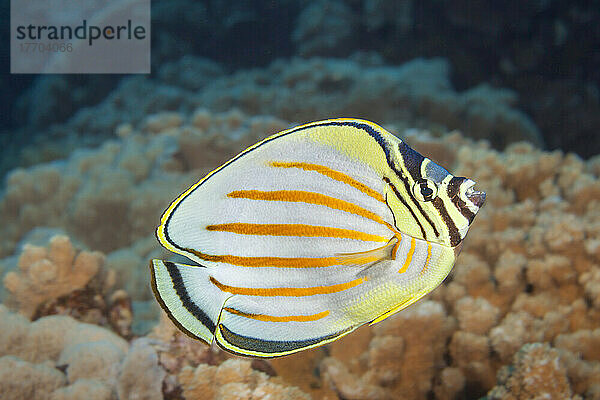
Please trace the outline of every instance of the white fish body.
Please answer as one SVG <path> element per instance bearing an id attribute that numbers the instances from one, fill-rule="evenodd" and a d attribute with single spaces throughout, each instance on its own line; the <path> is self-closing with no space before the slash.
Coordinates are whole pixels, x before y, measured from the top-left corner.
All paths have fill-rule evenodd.
<path id="1" fill-rule="evenodd" d="M 157 231 L 158 240 L 169 250 L 184 255 L 200 265 L 185 265 L 159 260 L 151 261 L 152 283 L 157 299 L 173 321 L 186 333 L 208 343 L 216 342 L 230 352 L 253 357 L 277 357 L 328 343 L 345 335 L 362 325 L 377 322 L 410 305 L 439 285 L 451 270 L 469 226 L 485 199 L 485 193 L 473 191 L 474 181 L 455 177 L 377 125 L 367 121 L 352 119 L 335 119 L 310 123 L 276 134 L 251 147 L 208 175 L 179 196 L 164 213 Z"/>

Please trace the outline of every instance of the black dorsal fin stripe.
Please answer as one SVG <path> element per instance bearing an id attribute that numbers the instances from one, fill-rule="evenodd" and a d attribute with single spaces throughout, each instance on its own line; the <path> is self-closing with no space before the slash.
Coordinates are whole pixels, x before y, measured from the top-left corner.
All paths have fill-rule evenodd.
<path id="1" fill-rule="evenodd" d="M 421 171 L 421 167 L 423 162 L 425 158 L 402 141 L 398 145 L 399 151 L 403 159 L 405 168 L 410 174 L 414 181 L 418 181 L 422 179 Z"/>

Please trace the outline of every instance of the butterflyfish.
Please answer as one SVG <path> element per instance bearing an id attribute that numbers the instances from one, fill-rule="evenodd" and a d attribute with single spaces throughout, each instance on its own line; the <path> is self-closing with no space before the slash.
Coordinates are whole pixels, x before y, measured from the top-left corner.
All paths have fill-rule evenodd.
<path id="1" fill-rule="evenodd" d="M 254 357 L 278 357 L 329 343 L 346 335 L 363 325 L 376 323 L 409 306 L 437 287 L 450 272 L 470 225 L 485 200 L 485 193 L 474 189 L 475 182 L 465 177 L 456 177 L 375 123 L 357 119 L 332 119 L 305 124 L 276 134 L 250 147 L 193 185 L 174 200 L 163 214 L 156 232 L 157 238 L 164 247 L 193 261 L 190 265 L 154 259 L 150 264 L 153 290 L 159 303 L 174 323 L 187 334 L 209 344 L 214 342 L 231 353 Z"/>

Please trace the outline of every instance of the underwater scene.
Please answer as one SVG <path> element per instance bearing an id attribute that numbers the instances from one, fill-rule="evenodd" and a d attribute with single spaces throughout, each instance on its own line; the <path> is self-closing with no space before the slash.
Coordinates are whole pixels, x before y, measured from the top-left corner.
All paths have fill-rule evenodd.
<path id="1" fill-rule="evenodd" d="M 150 73 L 18 73 L 10 60 L 12 41 L 2 44 L 0 160 L 0 400 L 160 400 L 337 400 L 600 399 L 600 1 L 283 0 L 279 1 L 152 0 L 148 25 L 122 26 L 124 34 L 148 34 Z M 114 40 L 113 18 L 143 0 L 95 1 L 86 15 L 73 4 L 67 12 L 84 19 L 90 47 Z M 51 27 L 11 26 L 16 6 L 35 16 L 47 11 L 16 0 L 0 4 L 4 28 L 30 41 L 53 40 Z M 75 35 L 53 48 L 56 66 L 73 65 L 69 45 L 80 39 Z"/>

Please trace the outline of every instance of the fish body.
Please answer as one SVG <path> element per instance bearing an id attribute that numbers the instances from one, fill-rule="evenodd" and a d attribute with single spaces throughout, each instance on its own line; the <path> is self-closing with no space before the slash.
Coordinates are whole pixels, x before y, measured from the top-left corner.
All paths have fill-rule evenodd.
<path id="1" fill-rule="evenodd" d="M 187 334 L 208 343 L 215 342 L 229 352 L 254 357 L 278 357 L 331 342 L 366 324 L 379 322 L 415 302 L 439 285 L 450 272 L 468 229 L 485 198 L 485 193 L 475 191 L 473 180 L 454 176 L 376 124 L 359 119 L 334 119 L 310 123 L 278 133 L 247 149 L 196 183 L 178 197 L 163 214 L 156 235 L 163 246 L 194 261 L 197 265 L 186 265 L 160 260 L 151 260 L 152 287 L 159 302 L 172 320 Z"/>

